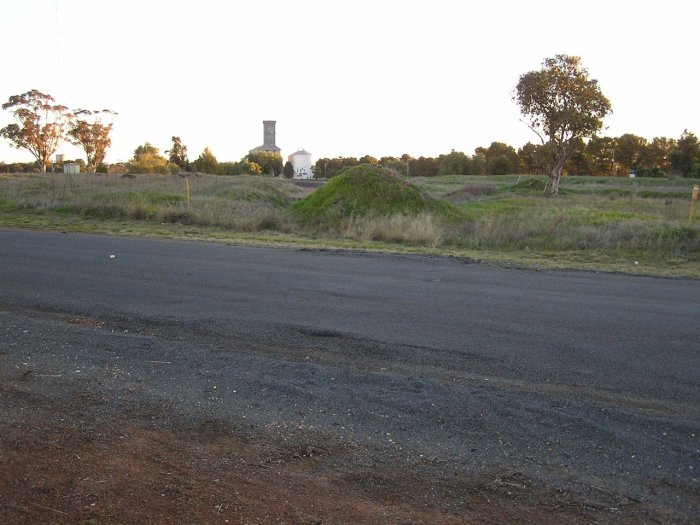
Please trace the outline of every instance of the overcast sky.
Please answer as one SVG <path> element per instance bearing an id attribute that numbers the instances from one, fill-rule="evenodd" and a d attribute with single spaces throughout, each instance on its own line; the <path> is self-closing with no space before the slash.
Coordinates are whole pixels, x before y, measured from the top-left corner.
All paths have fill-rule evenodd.
<path id="1" fill-rule="evenodd" d="M 193 160 L 207 145 L 220 161 L 237 160 L 262 142 L 262 120 L 277 120 L 277 142 L 285 156 L 302 147 L 318 157 L 408 154 L 434 156 L 454 149 L 472 153 L 475 148 L 498 140 L 519 147 L 538 138 L 522 123 L 511 94 L 521 74 L 539 68 L 543 59 L 559 53 L 578 55 L 612 103 L 614 114 L 606 119 L 606 134 L 616 136 L 629 132 L 651 139 L 655 136 L 679 137 L 685 128 L 700 133 L 697 9 L 692 1 L 490 1 L 478 2 L 439 0 L 405 1 L 179 0 L 1 0 L 2 38 L 0 100 L 37 88 L 70 108 L 111 109 L 118 112 L 107 162 L 128 160 L 136 146 L 147 141 L 165 151 L 173 134 L 181 137 Z M 12 148 L 0 138 L 0 161 L 32 161 L 30 154 Z M 70 158 L 84 155 L 68 145 L 61 150 Z M 12 122 L 9 112 L 0 110 L 0 127 Z"/>

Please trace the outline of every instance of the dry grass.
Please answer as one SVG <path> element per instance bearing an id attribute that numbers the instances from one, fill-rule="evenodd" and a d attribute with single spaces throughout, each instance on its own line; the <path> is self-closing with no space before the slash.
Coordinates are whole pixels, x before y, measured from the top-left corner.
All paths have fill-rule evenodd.
<path id="1" fill-rule="evenodd" d="M 648 261 L 660 273 L 670 264 L 697 269 L 689 273 L 700 275 L 700 219 L 688 220 L 690 188 L 699 181 L 637 181 L 576 178 L 568 183 L 574 190 L 556 199 L 546 198 L 532 188 L 536 180 L 522 180 L 512 177 L 439 177 L 421 182 L 434 196 L 443 200 L 438 210 L 389 211 L 385 214 L 355 214 L 338 221 L 309 224 L 292 211 L 292 205 L 309 192 L 290 181 L 260 177 L 189 177 L 191 200 L 187 202 L 186 179 L 176 176 L 133 176 L 75 175 L 46 175 L 0 176 L 0 224 L 25 227 L 65 229 L 132 233 L 177 235 L 178 227 L 188 235 L 197 228 L 208 237 L 242 236 L 268 243 L 284 237 L 287 242 L 388 249 L 428 250 L 444 253 L 467 253 L 502 254 L 503 260 L 589 261 L 611 268 L 621 261 Z"/>
<path id="2" fill-rule="evenodd" d="M 292 230 L 291 219 L 285 210 L 299 190 L 290 182 L 256 177 L 192 177 L 188 179 L 191 199 L 187 200 L 186 179 L 172 176 L 145 176 L 123 177 L 91 175 L 60 175 L 3 178 L 0 188 L 0 199 L 21 209 L 42 213 L 73 214 L 91 218 L 114 219 L 127 219 L 221 228 L 247 232 L 269 230 L 286 232 Z"/>
<path id="3" fill-rule="evenodd" d="M 700 252 L 700 221 L 688 222 L 686 203 L 680 199 L 655 199 L 581 194 L 554 199 L 530 195 L 502 195 L 463 206 L 463 216 L 447 225 L 443 236 L 444 243 L 470 249 L 501 249 L 561 251 L 604 250 L 621 253 L 642 254 L 659 258 L 681 255 L 697 259 Z"/>
<path id="4" fill-rule="evenodd" d="M 442 242 L 443 226 L 433 213 L 421 213 L 416 215 L 397 214 L 383 217 L 355 217 L 346 222 L 343 228 L 343 237 L 363 241 L 377 241 L 435 247 L 440 246 Z"/>

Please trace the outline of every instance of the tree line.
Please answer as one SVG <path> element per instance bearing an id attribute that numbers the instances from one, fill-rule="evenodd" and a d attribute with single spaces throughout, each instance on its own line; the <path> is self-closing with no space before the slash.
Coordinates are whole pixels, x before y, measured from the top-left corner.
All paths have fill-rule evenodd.
<path id="1" fill-rule="evenodd" d="M 634 134 L 625 134 L 619 137 L 594 137 L 587 142 L 579 141 L 576 149 L 565 164 L 563 172 L 574 175 L 605 176 L 626 176 L 631 173 L 643 177 L 661 177 L 665 176 L 700 177 L 700 141 L 694 133 L 685 131 L 680 138 L 656 137 L 650 141 Z M 472 155 L 456 150 L 434 157 L 421 156 L 416 158 L 406 154 L 399 157 L 387 156 L 378 159 L 372 156 L 323 158 L 317 160 L 313 169 L 316 178 L 330 178 L 339 174 L 343 169 L 365 163 L 376 164 L 397 171 L 405 176 L 430 177 L 449 174 L 460 175 L 547 174 L 549 160 L 548 153 L 543 145 L 529 142 L 518 149 L 501 142 L 493 142 L 487 147 L 477 147 Z M 189 160 L 186 147 L 179 137 L 172 137 L 173 146 L 162 155 L 159 149 L 148 143 L 137 147 L 132 158 L 126 163 L 107 165 L 101 160 L 96 167 L 97 172 L 126 173 L 151 173 L 168 174 L 186 171 L 222 175 L 292 175 L 280 156 L 269 153 L 248 154 L 239 161 L 220 162 L 208 147 L 193 161 Z M 40 167 L 37 162 L 13 163 L 0 162 L 0 173 L 35 173 Z M 91 170 L 83 159 L 64 160 L 79 164 L 83 170 Z"/>
<path id="2" fill-rule="evenodd" d="M 159 149 L 147 142 L 135 149 L 133 157 L 126 163 L 117 167 L 121 172 L 130 173 L 141 173 L 174 174 L 182 172 L 195 172 L 218 175 L 271 175 L 276 176 L 283 172 L 285 167 L 280 156 L 270 152 L 253 152 L 243 157 L 240 161 L 220 162 L 209 148 L 205 147 L 201 154 L 194 161 L 189 160 L 187 147 L 178 136 L 172 136 L 172 147 L 162 155 Z"/>
<path id="3" fill-rule="evenodd" d="M 179 137 L 173 135 L 171 148 L 165 152 L 168 156 L 168 160 L 182 171 L 198 172 L 221 175 L 261 175 L 265 174 L 276 176 L 281 174 L 284 170 L 283 161 L 280 155 L 269 152 L 251 152 L 239 161 L 220 162 L 207 146 L 195 161 L 190 162 L 187 148 Z"/>
<path id="4" fill-rule="evenodd" d="M 634 134 L 625 134 L 619 137 L 601 137 L 595 136 L 586 142 L 579 138 L 571 154 L 564 164 L 562 172 L 574 175 L 603 176 L 627 176 L 632 172 L 635 176 L 650 177 L 676 176 L 687 177 L 700 177 L 700 142 L 696 135 L 686 130 L 679 139 L 657 137 L 650 141 Z M 378 164 L 410 176 L 430 177 L 449 174 L 460 175 L 494 175 L 517 174 L 545 175 L 551 167 L 551 155 L 546 145 L 529 142 L 517 150 L 510 145 L 500 142 L 493 142 L 487 147 L 477 147 L 472 155 L 456 150 L 434 157 L 415 157 L 405 154 L 400 157 L 384 157 L 377 159 L 371 156 L 355 157 L 321 158 L 314 164 L 315 177 L 328 178 L 338 175 L 345 168 L 365 163 Z"/>

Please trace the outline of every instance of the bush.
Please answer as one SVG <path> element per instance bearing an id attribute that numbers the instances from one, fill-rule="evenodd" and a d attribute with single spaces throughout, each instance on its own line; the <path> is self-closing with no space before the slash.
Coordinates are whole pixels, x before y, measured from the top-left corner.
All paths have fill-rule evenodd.
<path id="1" fill-rule="evenodd" d="M 219 163 L 218 174 L 223 175 L 262 175 L 262 168 L 254 162 L 244 159 L 239 162 L 225 162 Z"/>
<path id="2" fill-rule="evenodd" d="M 261 169 L 261 174 L 268 175 L 277 176 L 282 172 L 283 166 L 282 158 L 279 154 L 271 152 L 260 151 L 256 152 L 252 152 L 248 154 L 245 160 L 260 167 Z"/>
<path id="3" fill-rule="evenodd" d="M 651 168 L 641 167 L 637 168 L 637 176 L 642 177 L 655 177 L 657 178 L 666 176 L 659 166 Z"/>
<path id="4" fill-rule="evenodd" d="M 205 173 L 210 174 L 219 174 L 219 162 L 211 151 L 206 146 L 201 155 L 193 162 L 193 166 L 196 171 Z"/>
<path id="5" fill-rule="evenodd" d="M 159 150 L 151 145 L 147 141 L 144 145 L 137 147 L 132 158 L 127 165 L 127 173 L 132 174 L 142 173 L 143 174 L 176 174 L 181 170 L 178 166 L 170 162 L 159 154 Z"/>

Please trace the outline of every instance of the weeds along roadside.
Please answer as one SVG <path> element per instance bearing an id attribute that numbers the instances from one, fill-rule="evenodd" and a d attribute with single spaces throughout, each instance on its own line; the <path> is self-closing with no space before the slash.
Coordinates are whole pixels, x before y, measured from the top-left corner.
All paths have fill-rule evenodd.
<path id="1" fill-rule="evenodd" d="M 661 261 L 672 258 L 700 262 L 700 220 L 688 221 L 689 189 L 694 181 L 680 180 L 636 181 L 569 176 L 562 183 L 562 197 L 555 199 L 541 197 L 539 189 L 540 179 L 533 177 L 468 177 L 450 176 L 414 181 L 438 201 L 450 203 L 450 213 L 429 210 L 414 213 L 360 214 L 331 223 L 304 224 L 290 207 L 310 192 L 289 181 L 260 177 L 233 177 L 211 176 L 189 177 L 140 175 L 130 178 L 103 175 L 57 174 L 40 176 L 5 176 L 0 179 L 0 210 L 4 216 L 12 215 L 74 217 L 102 221 L 126 220 L 217 228 L 228 231 L 255 233 L 275 232 L 333 240 L 349 239 L 367 243 L 378 242 L 430 248 L 538 252 L 601 252 L 622 257 L 642 257 Z M 188 203 L 185 188 L 188 179 L 192 197 Z"/>

